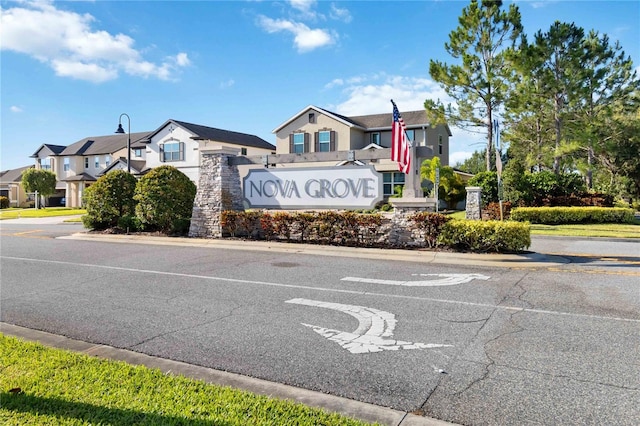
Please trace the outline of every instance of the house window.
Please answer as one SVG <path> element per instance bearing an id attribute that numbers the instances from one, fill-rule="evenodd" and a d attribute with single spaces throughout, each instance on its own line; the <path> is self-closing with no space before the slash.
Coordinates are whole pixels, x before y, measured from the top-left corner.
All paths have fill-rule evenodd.
<path id="1" fill-rule="evenodd" d="M 389 196 L 394 195 L 394 188 L 397 186 L 403 187 L 405 180 L 405 174 L 400 172 L 389 172 L 387 173 L 383 173 L 383 192 L 384 196 Z"/>
<path id="2" fill-rule="evenodd" d="M 316 123 L 315 113 L 309 113 L 308 117 L 309 121 L 309 123 L 313 124 Z"/>
<path id="3" fill-rule="evenodd" d="M 138 158 L 142 157 L 142 150 L 143 149 L 137 148 L 135 149 L 134 150 L 134 156 Z"/>
<path id="4" fill-rule="evenodd" d="M 43 160 L 45 161 L 40 160 L 40 168 L 43 170 L 53 170 L 53 158 L 48 158 L 48 157 Z"/>
<path id="5" fill-rule="evenodd" d="M 168 142 L 160 146 L 160 158 L 162 162 L 184 161 L 184 143 L 180 142 Z"/>
<path id="6" fill-rule="evenodd" d="M 294 134 L 293 135 L 293 148 L 292 152 L 295 153 L 304 153 L 305 151 L 304 149 L 305 133 L 296 133 Z"/>
<path id="7" fill-rule="evenodd" d="M 70 159 L 68 158 L 64 158 L 63 163 L 63 170 L 65 171 L 69 171 L 70 169 Z"/>
<path id="8" fill-rule="evenodd" d="M 247 155 L 247 148 L 241 148 L 241 155 Z"/>
<path id="9" fill-rule="evenodd" d="M 322 131 L 318 132 L 318 151 L 321 152 L 329 152 L 331 147 L 331 132 L 329 131 Z"/>
<path id="10" fill-rule="evenodd" d="M 441 155 L 443 152 L 443 139 L 442 135 L 439 135 L 438 138 L 438 153 Z"/>
<path id="11" fill-rule="evenodd" d="M 100 165 L 99 157 L 97 156 L 95 156 L 94 159 L 94 168 L 98 169 Z"/>
<path id="12" fill-rule="evenodd" d="M 84 159 L 84 165 L 85 169 L 88 169 L 89 167 L 89 159 L 90 158 L 86 157 Z"/>
<path id="13" fill-rule="evenodd" d="M 381 136 L 379 132 L 374 132 L 376 133 L 371 133 L 371 143 L 377 145 L 381 145 Z"/>
<path id="14" fill-rule="evenodd" d="M 108 167 L 109 167 L 111 163 L 111 159 L 110 155 L 105 155 L 105 166 Z"/>
<path id="15" fill-rule="evenodd" d="M 415 131 L 413 130 L 406 130 L 406 134 L 408 138 L 411 142 L 414 142 L 415 140 Z"/>

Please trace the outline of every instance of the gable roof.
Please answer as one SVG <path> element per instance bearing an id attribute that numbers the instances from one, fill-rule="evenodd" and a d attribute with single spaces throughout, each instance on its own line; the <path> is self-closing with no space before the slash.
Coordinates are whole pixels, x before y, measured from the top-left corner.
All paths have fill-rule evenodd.
<path id="1" fill-rule="evenodd" d="M 0 172 L 0 182 L 5 183 L 9 183 L 20 182 L 22 177 L 23 172 L 28 169 L 36 167 L 33 165 L 29 165 L 31 166 L 26 166 L 15 169 L 8 170 Z"/>
<path id="2" fill-rule="evenodd" d="M 64 156 L 85 156 L 94 155 L 111 154 L 121 149 L 126 148 L 127 144 L 128 134 L 116 134 L 112 135 L 90 137 L 84 138 L 68 146 L 61 152 L 57 155 Z M 132 143 L 137 140 L 144 137 L 150 133 L 148 132 L 139 132 L 130 134 Z"/>
<path id="3" fill-rule="evenodd" d="M 380 130 L 391 129 L 392 117 L 392 113 L 376 114 L 347 117 L 312 105 L 310 105 L 273 130 L 274 134 L 296 119 L 311 109 L 329 116 L 351 127 L 357 127 L 366 130 Z M 418 110 L 416 111 L 401 112 L 401 115 L 408 129 L 426 127 L 430 126 L 425 110 Z M 452 136 L 449 126 L 445 125 L 449 136 Z"/>
<path id="4" fill-rule="evenodd" d="M 382 114 L 378 114 L 358 116 L 351 117 L 351 119 L 367 129 L 368 130 L 376 130 L 391 129 L 391 125 L 393 118 L 391 113 L 386 113 Z M 425 110 L 419 110 L 415 111 L 409 111 L 400 113 L 407 129 L 412 129 L 431 126 L 430 124 Z M 449 126 L 445 125 L 449 136 L 452 136 Z"/>
<path id="5" fill-rule="evenodd" d="M 322 114 L 327 115 L 336 120 L 350 127 L 362 127 L 360 124 L 354 121 L 349 117 L 344 116 L 330 111 L 325 109 L 320 108 L 313 105 L 309 105 L 296 114 L 276 128 L 271 133 L 276 133 L 302 115 L 306 113 L 310 110 L 313 110 Z"/>
<path id="6" fill-rule="evenodd" d="M 102 176 L 113 170 L 115 170 L 120 167 L 123 167 L 123 169 L 127 169 L 127 158 L 123 157 L 120 157 L 114 161 L 111 165 L 100 172 L 97 176 Z M 133 175 L 140 174 L 147 169 L 145 168 L 146 164 L 146 160 L 131 160 L 131 170 Z"/>
<path id="7" fill-rule="evenodd" d="M 57 155 L 65 149 L 66 147 L 61 145 L 47 144 L 43 144 L 29 157 L 33 158 L 37 158 L 38 157 L 38 153 L 43 149 L 48 149 L 53 155 Z"/>
<path id="8" fill-rule="evenodd" d="M 227 143 L 249 147 L 253 147 L 273 150 L 277 149 L 274 145 L 257 136 L 244 133 L 215 128 L 171 119 L 169 119 L 155 131 L 151 133 L 146 137 L 137 141 L 136 147 L 140 147 L 142 143 L 149 143 L 151 139 L 169 124 L 174 124 L 187 130 L 194 135 L 190 139 L 197 140 L 207 140 Z"/>

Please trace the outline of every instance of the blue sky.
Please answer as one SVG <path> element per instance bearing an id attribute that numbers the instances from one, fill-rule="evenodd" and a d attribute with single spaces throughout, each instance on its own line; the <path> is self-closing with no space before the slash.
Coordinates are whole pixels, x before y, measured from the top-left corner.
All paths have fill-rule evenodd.
<path id="1" fill-rule="evenodd" d="M 131 132 L 152 131 L 169 118 L 252 134 L 275 144 L 272 130 L 311 103 L 347 116 L 391 112 L 390 98 L 395 100 L 401 111 L 421 109 L 426 98 L 447 100 L 443 90 L 429 78 L 428 68 L 431 58 L 453 63 L 443 47 L 468 1 L 62 1 L 0 1 L 2 12 L 0 33 L 1 59 L 1 131 L 0 170 L 5 170 L 34 163 L 30 156 L 44 143 L 67 145 L 85 137 L 114 133 L 121 112 L 131 116 Z M 640 63 L 640 4 L 637 0 L 617 1 L 517 1 L 527 35 L 547 30 L 554 21 L 573 22 L 587 31 L 594 29 L 619 42 L 638 70 Z M 478 137 L 453 129 L 451 164 L 481 148 Z"/>

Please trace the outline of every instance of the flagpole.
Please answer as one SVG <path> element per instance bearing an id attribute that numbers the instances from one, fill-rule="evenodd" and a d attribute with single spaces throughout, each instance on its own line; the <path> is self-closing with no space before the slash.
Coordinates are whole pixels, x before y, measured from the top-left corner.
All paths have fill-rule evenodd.
<path id="1" fill-rule="evenodd" d="M 391 100 L 393 108 L 392 119 L 392 138 L 391 160 L 397 162 L 400 170 L 405 173 L 405 180 L 402 192 L 402 196 L 398 198 L 390 198 L 389 201 L 394 207 L 394 216 L 400 212 L 400 217 L 408 211 L 432 211 L 435 207 L 434 199 L 425 197 L 421 186 L 420 165 L 417 156 L 417 146 L 416 141 L 408 138 L 405 124 L 395 103 Z M 401 137 L 397 137 L 399 130 Z M 405 145 L 403 149 L 401 145 Z"/>

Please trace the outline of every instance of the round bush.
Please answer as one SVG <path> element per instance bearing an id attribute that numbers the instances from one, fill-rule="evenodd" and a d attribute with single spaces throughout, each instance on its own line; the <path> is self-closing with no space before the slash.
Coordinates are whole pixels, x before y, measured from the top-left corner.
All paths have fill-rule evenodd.
<path id="1" fill-rule="evenodd" d="M 197 186 L 183 173 L 174 167 L 165 165 L 152 170 L 141 178 L 136 187 L 134 198 L 138 203 L 136 207 L 136 215 L 145 229 L 152 229 L 167 233 L 183 233 L 188 231 Z"/>
<path id="2" fill-rule="evenodd" d="M 137 181 L 135 177 L 123 170 L 114 170 L 99 178 L 96 182 L 85 190 L 83 199 L 87 213 L 82 219 L 85 227 L 98 230 L 105 229 L 118 226 L 118 222 L 122 217 L 133 215 L 135 211 L 135 207 L 134 194 Z"/>

